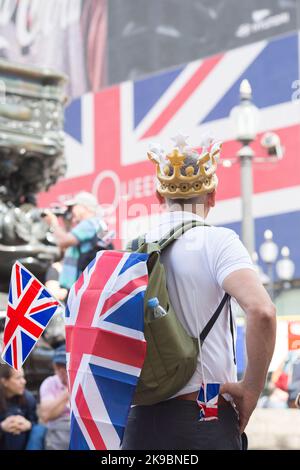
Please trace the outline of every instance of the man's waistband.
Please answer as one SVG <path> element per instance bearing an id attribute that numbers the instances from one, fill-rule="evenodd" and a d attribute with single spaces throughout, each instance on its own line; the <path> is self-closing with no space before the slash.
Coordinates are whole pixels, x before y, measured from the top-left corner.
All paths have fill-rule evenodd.
<path id="1" fill-rule="evenodd" d="M 174 397 L 174 400 L 178 400 L 177 399 L 181 400 L 196 401 L 198 396 L 198 393 L 200 392 L 192 392 L 190 393 L 184 394 Z M 218 400 L 218 406 L 228 406 L 226 407 L 232 406 L 230 402 L 224 399 L 222 395 L 219 395 Z"/>

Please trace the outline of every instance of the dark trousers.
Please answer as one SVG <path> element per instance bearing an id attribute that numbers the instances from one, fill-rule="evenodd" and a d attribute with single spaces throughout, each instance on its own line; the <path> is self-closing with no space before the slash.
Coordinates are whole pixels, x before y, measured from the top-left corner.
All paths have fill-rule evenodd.
<path id="1" fill-rule="evenodd" d="M 237 413 L 231 405 L 219 407 L 219 419 L 211 421 L 199 421 L 199 406 L 193 401 L 174 399 L 149 406 L 137 406 L 132 408 L 130 412 L 127 426 L 125 432 L 122 447 L 123 450 L 242 450 L 242 440 L 240 434 Z"/>

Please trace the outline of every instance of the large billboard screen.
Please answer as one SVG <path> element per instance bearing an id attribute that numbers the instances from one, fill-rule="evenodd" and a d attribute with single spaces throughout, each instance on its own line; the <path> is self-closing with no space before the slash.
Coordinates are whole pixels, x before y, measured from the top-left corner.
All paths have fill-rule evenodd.
<path id="1" fill-rule="evenodd" d="M 191 145 L 198 146 L 202 135 L 208 132 L 224 142 L 222 154 L 223 158 L 235 156 L 241 145 L 236 141 L 233 127 L 229 117 L 232 107 L 238 103 L 240 82 L 246 77 L 253 87 L 253 100 L 260 111 L 259 134 L 253 146 L 256 156 L 267 155 L 260 143 L 260 137 L 264 132 L 272 130 L 279 135 L 285 150 L 283 159 L 275 163 L 254 163 L 254 189 L 253 208 L 255 220 L 257 246 L 262 242 L 265 228 L 273 230 L 275 240 L 279 246 L 288 245 L 296 265 L 296 276 L 300 276 L 300 161 L 300 102 L 298 34 L 294 33 L 280 38 L 265 40 L 235 49 L 136 81 L 129 81 L 94 94 L 88 94 L 70 104 L 66 114 L 66 154 L 68 162 L 68 176 L 40 199 L 43 205 L 68 196 L 81 189 L 92 191 L 97 195 L 100 203 L 110 205 L 107 216 L 111 225 L 117 223 L 118 237 L 124 240 L 146 229 L 151 210 L 153 220 L 158 209 L 156 203 L 153 165 L 147 160 L 147 149 L 151 142 L 159 142 L 168 148 L 171 143 L 170 138 L 180 131 L 189 136 Z M 240 232 L 241 209 L 240 198 L 240 169 L 237 163 L 230 168 L 220 167 L 218 173 L 220 182 L 217 195 L 217 203 L 207 222 L 229 226 Z"/>

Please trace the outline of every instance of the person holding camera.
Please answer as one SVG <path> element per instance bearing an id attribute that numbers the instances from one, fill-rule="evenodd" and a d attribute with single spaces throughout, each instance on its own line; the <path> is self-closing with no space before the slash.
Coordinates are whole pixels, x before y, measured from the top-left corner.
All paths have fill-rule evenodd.
<path id="1" fill-rule="evenodd" d="M 58 246 L 63 250 L 65 250 L 62 269 L 59 279 L 60 286 L 68 291 L 78 278 L 85 266 L 83 264 L 82 259 L 87 257 L 87 254 L 93 250 L 98 240 L 107 229 L 105 222 L 101 219 L 101 211 L 96 198 L 90 193 L 82 191 L 73 198 L 65 203 L 70 209 L 72 214 L 72 223 L 73 227 L 68 233 L 59 223 L 58 217 L 49 211 L 45 216 L 45 220 L 49 225 L 54 235 Z"/>

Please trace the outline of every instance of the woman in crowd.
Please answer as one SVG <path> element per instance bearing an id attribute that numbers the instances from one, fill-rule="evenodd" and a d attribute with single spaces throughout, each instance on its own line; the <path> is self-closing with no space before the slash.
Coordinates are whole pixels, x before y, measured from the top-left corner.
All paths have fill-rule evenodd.
<path id="1" fill-rule="evenodd" d="M 25 449 L 33 424 L 37 423 L 36 406 L 36 401 L 33 395 L 25 389 L 26 382 L 23 370 L 17 371 L 5 364 L 0 364 L 0 450 L 21 450 Z"/>

